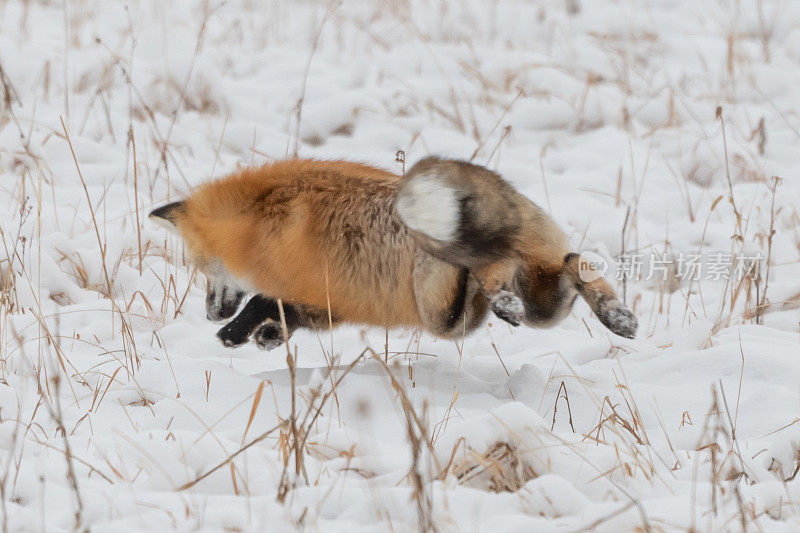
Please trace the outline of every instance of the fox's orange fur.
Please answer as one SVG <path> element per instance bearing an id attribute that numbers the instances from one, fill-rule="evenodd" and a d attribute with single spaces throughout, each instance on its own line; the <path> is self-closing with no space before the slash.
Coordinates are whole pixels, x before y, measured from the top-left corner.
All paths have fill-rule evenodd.
<path id="1" fill-rule="evenodd" d="M 200 254 L 220 258 L 231 273 L 273 298 L 318 309 L 330 308 L 333 316 L 340 320 L 386 326 L 420 326 L 420 317 L 412 289 L 412 277 L 416 248 L 414 241 L 392 214 L 391 207 L 400 176 L 358 163 L 291 160 L 244 171 L 224 179 L 205 184 L 186 200 L 184 213 L 180 215 L 179 226 L 190 248 Z M 345 249 L 341 237 L 348 233 L 363 234 L 364 245 Z M 377 226 L 391 228 L 394 232 L 373 231 Z"/>

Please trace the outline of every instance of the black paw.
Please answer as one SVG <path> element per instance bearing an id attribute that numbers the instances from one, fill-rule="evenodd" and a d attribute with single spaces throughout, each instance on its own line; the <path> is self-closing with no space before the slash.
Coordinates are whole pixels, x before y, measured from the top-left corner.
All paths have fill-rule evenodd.
<path id="1" fill-rule="evenodd" d="M 500 318 L 513 326 L 518 326 L 522 321 L 524 317 L 525 311 L 524 305 L 521 299 L 510 291 L 501 290 L 490 299 L 490 309 Z"/>
<path id="2" fill-rule="evenodd" d="M 281 323 L 273 321 L 268 321 L 257 328 L 253 335 L 253 342 L 260 348 L 267 351 L 271 350 L 283 344 L 285 339 Z"/>
<path id="3" fill-rule="evenodd" d="M 612 332 L 620 336 L 631 339 L 635 338 L 636 332 L 638 325 L 638 321 L 632 313 L 619 302 L 619 305 L 607 309 L 598 315 L 601 322 Z"/>
<path id="4" fill-rule="evenodd" d="M 216 334 L 216 335 L 225 347 L 234 348 L 242 345 L 247 342 L 250 332 L 247 328 L 243 328 L 233 321 L 221 328 Z"/>

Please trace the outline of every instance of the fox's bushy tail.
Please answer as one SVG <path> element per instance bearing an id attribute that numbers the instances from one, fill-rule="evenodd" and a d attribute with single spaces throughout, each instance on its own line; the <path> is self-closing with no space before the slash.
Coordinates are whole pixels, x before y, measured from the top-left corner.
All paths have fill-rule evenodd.
<path id="1" fill-rule="evenodd" d="M 405 175 L 397 193 L 396 210 L 401 220 L 411 231 L 418 243 L 427 251 L 438 258 L 451 263 L 472 268 L 486 265 L 512 254 L 521 223 L 521 212 L 528 201 L 496 173 L 481 166 L 462 161 L 428 157 L 415 164 Z"/>

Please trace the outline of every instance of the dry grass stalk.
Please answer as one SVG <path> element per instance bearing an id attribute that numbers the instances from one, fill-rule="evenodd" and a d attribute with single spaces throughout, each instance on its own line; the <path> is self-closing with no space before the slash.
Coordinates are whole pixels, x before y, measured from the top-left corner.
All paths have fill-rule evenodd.
<path id="1" fill-rule="evenodd" d="M 36 304 L 38 312 L 30 308 L 44 328 L 46 338 L 39 337 L 37 346 L 40 352 L 39 367 L 35 367 L 33 363 L 23 356 L 23 361 L 29 364 L 32 377 L 36 380 L 39 398 L 28 428 L 33 424 L 33 420 L 40 405 L 44 405 L 56 426 L 56 431 L 61 433 L 64 449 L 60 450 L 64 455 L 66 466 L 66 478 L 73 500 L 74 507 L 73 524 L 73 531 L 89 531 L 84 525 L 83 510 L 84 506 L 75 469 L 72 450 L 64 420 L 60 394 L 61 375 L 56 373 L 52 378 L 48 378 L 46 370 L 42 372 L 46 364 L 41 352 L 45 348 L 55 347 L 58 362 L 57 366 L 67 377 L 67 371 L 63 360 L 69 361 L 63 354 L 59 341 L 61 337 L 58 333 L 52 335 L 43 320 L 41 306 L 37 299 Z M 24 341 L 17 331 L 12 328 L 14 338 L 21 350 L 24 350 Z M 15 486 L 23 456 L 20 454 L 14 481 Z M 7 473 L 2 479 L 3 493 L 6 488 Z M 3 517 L 3 528 L 7 531 L 6 513 Z M 13 453 L 16 447 L 12 446 L 9 453 Z M 79 407 L 79 402 L 75 396 L 75 402 Z M 67 379 L 68 384 L 72 387 L 71 382 Z M 58 449 L 49 445 L 52 449 Z"/>
<path id="2" fill-rule="evenodd" d="M 300 95 L 295 107 L 296 114 L 295 121 L 296 119 L 294 139 L 294 144 L 292 156 L 298 158 L 300 137 L 300 131 L 302 112 L 307 86 L 309 74 L 312 62 L 318 48 L 321 36 L 326 24 L 340 4 L 340 0 L 331 0 L 318 30 L 314 38 L 309 56 L 305 66 Z"/>
<path id="3" fill-rule="evenodd" d="M 500 441 L 489 447 L 487 451 L 480 453 L 470 449 L 469 455 L 458 462 L 453 467 L 452 472 L 460 484 L 483 489 L 493 492 L 516 492 L 529 481 L 537 476 L 536 472 L 526 464 L 520 455 L 516 446 L 512 443 Z"/>
<path id="4" fill-rule="evenodd" d="M 6 109 L 10 111 L 13 101 L 16 100 L 18 104 L 21 104 L 19 97 L 11 82 L 8 78 L 1 62 L 0 63 L 0 88 L 2 88 L 2 101 Z"/>
<path id="5" fill-rule="evenodd" d="M 729 195 L 728 199 L 735 214 L 737 231 L 733 238 L 743 239 L 742 223 L 743 218 L 741 213 L 737 207 L 735 200 L 730 170 L 726 132 L 722 106 L 718 106 L 716 109 L 716 119 L 720 121 L 723 143 L 725 162 L 725 175 L 729 190 Z"/>
<path id="6" fill-rule="evenodd" d="M 561 396 L 562 389 L 563 390 L 565 402 L 567 406 L 569 419 L 568 420 L 571 429 L 574 434 L 575 430 L 573 423 L 571 408 L 568 395 L 567 389 L 564 381 L 562 380 L 558 389 L 556 398 L 554 402 L 553 411 L 553 418 L 551 426 L 551 431 L 553 430 L 556 422 L 557 414 L 557 409 L 558 401 Z"/>
<path id="7" fill-rule="evenodd" d="M 218 470 L 224 467 L 239 455 L 251 447 L 267 438 L 286 424 L 286 422 L 284 421 L 264 432 L 255 438 L 246 445 L 244 445 L 235 452 L 230 455 L 224 460 L 204 473 L 196 477 L 195 479 L 180 486 L 177 490 L 181 491 L 189 489 Z"/>
<path id="8" fill-rule="evenodd" d="M 723 507 L 723 500 L 727 494 L 734 494 L 740 512 L 733 518 L 739 518 L 742 531 L 748 531 L 748 520 L 752 520 L 752 514 L 744 506 L 738 486 L 739 480 L 748 476 L 734 432 L 735 423 L 731 415 L 720 383 L 719 393 L 716 387 L 712 387 L 712 403 L 705 420 L 702 432 L 696 450 L 700 452 L 705 450 L 711 467 L 709 506 L 712 512 L 708 514 L 706 529 L 711 527 L 713 517 L 717 516 Z M 695 531 L 697 467 L 696 463 L 693 477 L 692 490 L 691 531 Z M 731 443 L 725 451 L 720 443 Z M 727 424 L 723 414 L 727 412 Z M 697 461 L 701 458 L 698 454 Z"/>
<path id="9" fill-rule="evenodd" d="M 92 223 L 95 233 L 100 253 L 101 259 L 102 270 L 106 284 L 106 296 L 111 300 L 112 294 L 112 286 L 106 264 L 106 247 L 101 238 L 94 210 L 91 199 L 89 195 L 87 186 L 82 174 L 70 137 L 63 119 L 60 117 L 61 122 L 64 134 L 67 141 L 84 191 L 91 217 Z"/>
<path id="10" fill-rule="evenodd" d="M 138 247 L 138 272 L 140 277 L 142 274 L 142 262 L 143 258 L 142 249 L 141 228 L 139 212 L 139 197 L 138 174 L 138 169 L 136 153 L 136 145 L 134 133 L 132 124 L 130 125 L 129 132 L 130 141 L 132 145 L 133 164 L 134 184 L 135 221 L 136 223 L 137 241 Z"/>
<path id="11" fill-rule="evenodd" d="M 411 415 L 413 409 L 409 409 L 404 403 L 403 411 L 406 421 L 407 437 L 411 446 L 411 452 L 412 462 L 409 474 L 412 480 L 413 490 L 413 498 L 416 504 L 419 532 L 435 532 L 436 528 L 433 522 L 433 505 L 431 497 L 427 490 L 422 469 L 423 441 L 427 442 L 427 436 L 424 430 L 424 426 L 414 423 L 416 417 Z M 428 405 L 424 404 L 423 409 Z"/>
<path id="12" fill-rule="evenodd" d="M 425 448 L 429 451 L 429 456 L 435 463 L 434 467 L 437 472 L 443 472 L 437 460 L 429 434 L 425 417 L 427 402 L 423 402 L 423 413 L 422 418 L 416 411 L 402 384 L 398 381 L 389 367 L 377 354 L 373 353 L 373 359 L 379 362 L 389 377 L 392 387 L 397 394 L 400 401 L 400 406 L 406 422 L 407 438 L 411 447 L 411 454 L 412 464 L 408 474 L 412 481 L 413 497 L 416 506 L 419 531 L 434 532 L 436 528 L 433 522 L 433 505 L 421 464 Z"/>
<path id="13" fill-rule="evenodd" d="M 567 13 L 571 16 L 576 16 L 580 14 L 581 10 L 580 0 L 565 0 L 565 5 Z"/>
<path id="14" fill-rule="evenodd" d="M 322 382 L 308 392 L 307 406 L 301 420 L 297 400 L 298 392 L 296 382 L 296 369 L 297 353 L 292 353 L 288 341 L 288 330 L 285 320 L 285 315 L 282 302 L 278 301 L 287 354 L 287 364 L 289 368 L 291 392 L 291 410 L 289 419 L 283 422 L 279 443 L 279 448 L 283 461 L 283 470 L 278 488 L 277 501 L 283 503 L 291 490 L 296 487 L 297 483 L 301 476 L 307 485 L 308 481 L 304 458 L 307 448 L 307 439 L 329 399 L 336 396 L 337 388 L 358 362 L 362 360 L 365 354 L 372 351 L 367 348 L 347 366 L 334 380 L 331 376 L 336 369 L 336 361 L 331 358 L 326 379 L 330 378 L 330 389 L 322 393 Z M 289 472 L 290 457 L 294 459 L 294 475 L 290 477 Z"/>
<path id="15" fill-rule="evenodd" d="M 731 257 L 735 256 L 737 252 L 741 255 L 743 251 L 743 247 L 745 231 L 743 225 L 746 221 L 736 204 L 730 170 L 725 123 L 722 106 L 717 106 L 715 118 L 720 121 L 723 141 L 725 164 L 725 175 L 728 188 L 728 200 L 732 208 L 735 219 L 734 233 L 731 238 Z M 722 299 L 715 323 L 712 329 L 713 334 L 730 324 L 731 315 L 740 290 L 747 283 L 751 281 L 751 272 L 747 272 L 736 288 L 730 284 L 730 276 L 726 279 Z M 730 312 L 726 312 L 726 306 L 730 297 Z"/>
<path id="16" fill-rule="evenodd" d="M 503 112 L 493 127 L 483 138 L 475 149 L 470 157 L 469 161 L 473 161 L 488 140 L 499 127 L 503 120 L 508 114 L 515 104 L 524 94 L 523 90 L 517 87 L 517 92 L 515 96 L 504 109 Z M 504 131 L 504 136 L 509 135 Z"/>
<path id="17" fill-rule="evenodd" d="M 0 260 L 0 311 L 4 312 L 3 317 L 21 311 L 16 288 L 17 278 L 16 270 L 25 268 L 23 258 L 25 245 L 27 238 L 22 235 L 22 228 L 32 211 L 32 206 L 28 204 L 27 198 L 23 197 L 19 211 L 19 222 L 13 242 L 7 242 L 5 231 L 0 231 L 0 239 L 2 239 L 5 259 Z M 7 327 L 3 330 L 8 331 Z"/>
<path id="18" fill-rule="evenodd" d="M 603 401 L 603 406 L 608 405 L 611 413 L 603 418 L 604 412 L 602 408 L 600 412 L 600 420 L 597 425 L 588 432 L 584 439 L 590 438 L 600 443 L 606 443 L 605 437 L 601 437 L 601 431 L 605 428 L 607 423 L 621 427 L 634 438 L 637 444 L 642 445 L 646 444 L 645 440 L 638 434 L 637 429 L 641 423 L 631 411 L 630 421 L 621 415 L 617 410 L 618 404 L 612 404 L 610 399 L 607 395 Z M 596 433 L 594 437 L 590 437 L 592 433 Z"/>
<path id="19" fill-rule="evenodd" d="M 763 315 L 768 306 L 767 297 L 767 293 L 771 264 L 773 242 L 773 238 L 775 234 L 775 197 L 777 188 L 780 183 L 781 179 L 775 176 L 772 178 L 771 195 L 770 221 L 769 233 L 767 239 L 767 255 L 765 267 L 764 284 L 764 288 L 757 306 L 755 314 L 756 323 L 763 324 Z"/>
<path id="20" fill-rule="evenodd" d="M 182 86 L 179 92 L 179 101 L 172 115 L 171 121 L 165 137 L 161 145 L 161 150 L 159 159 L 168 175 L 168 167 L 166 154 L 173 131 L 181 108 L 186 102 L 186 95 L 194 69 L 197 58 L 202 48 L 206 32 L 208 21 L 212 14 L 224 4 L 220 4 L 213 10 L 209 11 L 208 6 L 208 2 L 204 2 L 204 17 L 199 30 L 194 52 Z M 154 181 L 159 177 L 160 165 L 156 170 Z"/>
<path id="21" fill-rule="evenodd" d="M 626 255 L 626 235 L 629 222 L 631 208 L 627 207 L 626 213 L 624 221 L 621 232 L 621 240 L 620 257 L 624 258 Z M 627 280 L 628 276 L 624 275 L 622 277 L 622 289 L 623 297 L 622 302 L 627 305 Z"/>
<path id="22" fill-rule="evenodd" d="M 278 305 L 287 355 L 286 359 L 289 371 L 291 391 L 291 409 L 289 423 L 290 437 L 288 454 L 284 449 L 283 457 L 284 467 L 278 491 L 277 501 L 283 503 L 289 490 L 295 487 L 302 472 L 308 482 L 305 470 L 303 448 L 297 423 L 297 399 L 296 376 L 296 364 L 297 358 L 296 353 L 293 354 L 289 345 L 289 337 L 282 300 L 278 299 Z M 292 451 L 294 455 L 295 470 L 293 479 L 290 481 L 288 473 L 289 455 Z"/>
<path id="23" fill-rule="evenodd" d="M 764 11 L 764 0 L 757 0 L 757 12 L 759 27 L 759 36 L 761 43 L 764 62 L 771 63 L 771 53 L 770 46 L 774 33 L 777 22 L 777 18 L 781 10 L 779 9 L 774 9 L 773 14 L 773 18 L 768 22 L 766 19 Z"/>
<path id="24" fill-rule="evenodd" d="M 761 117 L 758 124 L 756 129 L 752 132 L 750 140 L 756 140 L 759 155 L 764 156 L 767 142 L 767 136 L 764 117 Z"/>
<path id="25" fill-rule="evenodd" d="M 83 525 L 83 503 L 74 466 L 73 457 L 71 447 L 64 424 L 63 414 L 61 404 L 59 387 L 60 381 L 60 376 L 56 375 L 52 379 L 54 386 L 53 392 L 49 401 L 42 394 L 42 397 L 51 417 L 57 425 L 57 430 L 60 429 L 62 436 L 64 447 L 64 453 L 67 470 L 67 479 L 73 496 L 75 508 L 74 515 L 74 523 L 73 527 L 74 531 L 89 531 Z M 54 397 L 55 401 L 51 398 Z"/>

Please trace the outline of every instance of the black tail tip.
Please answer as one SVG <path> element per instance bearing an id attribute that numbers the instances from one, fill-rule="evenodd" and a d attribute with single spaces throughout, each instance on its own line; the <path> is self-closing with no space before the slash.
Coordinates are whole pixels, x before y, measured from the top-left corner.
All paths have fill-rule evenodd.
<path id="1" fill-rule="evenodd" d="M 628 309 L 621 304 L 617 306 L 611 307 L 597 315 L 601 322 L 611 331 L 619 336 L 631 339 L 635 338 L 638 325 L 638 320 Z"/>

